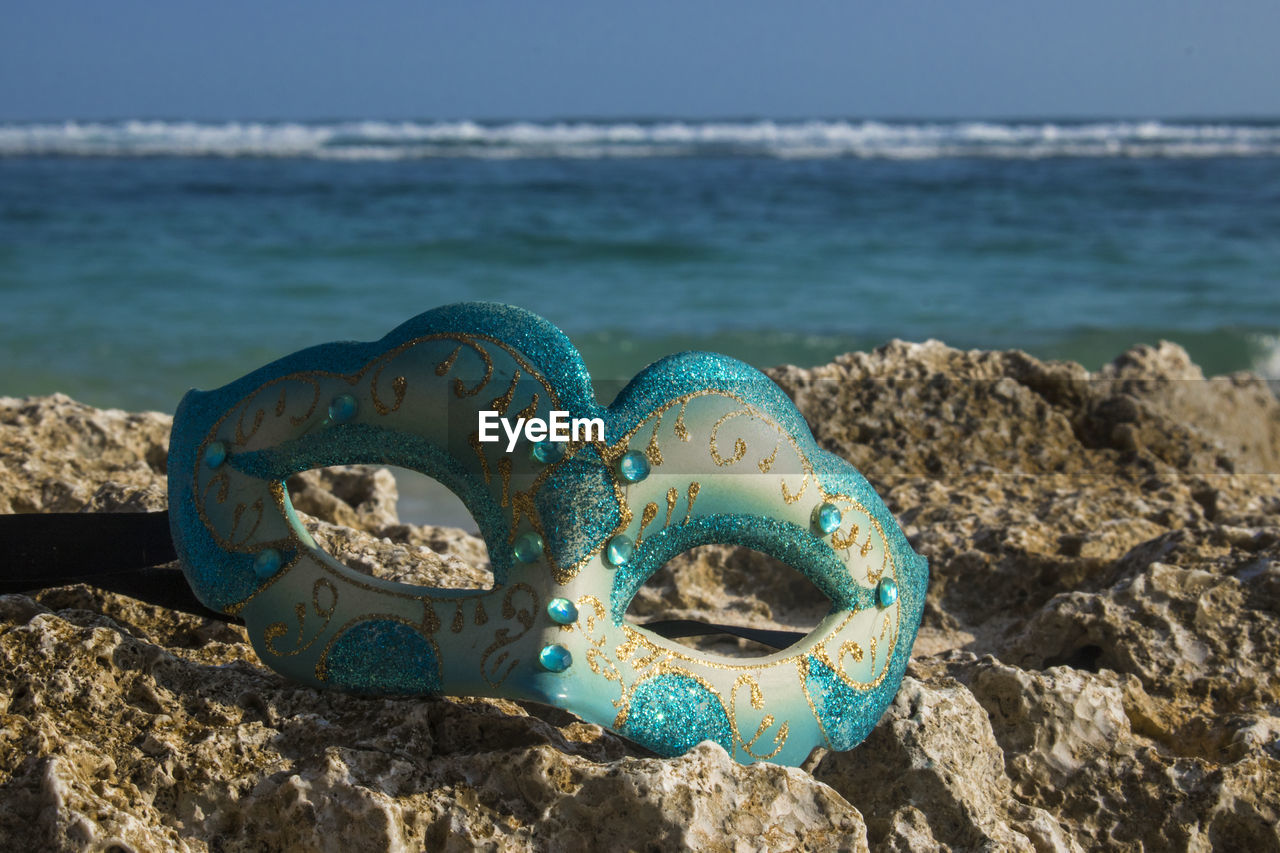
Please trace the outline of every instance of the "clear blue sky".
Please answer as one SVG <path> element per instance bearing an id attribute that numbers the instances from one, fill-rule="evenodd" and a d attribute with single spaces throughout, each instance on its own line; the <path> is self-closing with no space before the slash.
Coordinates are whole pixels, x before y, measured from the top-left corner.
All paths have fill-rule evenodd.
<path id="1" fill-rule="evenodd" d="M 629 0 L 364 0 L 229 0 L 199 3 L 179 0 L 8 0 L 0 17 L 0 119 L 151 117 L 199 118 L 685 116 L 1196 116 L 1280 114 L 1280 4 L 1274 0 L 1076 0 L 1050 3 L 1037 0 Z"/>

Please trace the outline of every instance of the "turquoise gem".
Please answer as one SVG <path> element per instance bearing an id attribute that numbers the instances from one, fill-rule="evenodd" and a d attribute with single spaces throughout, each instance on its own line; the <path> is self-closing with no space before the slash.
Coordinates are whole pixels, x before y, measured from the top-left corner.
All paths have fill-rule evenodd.
<path id="1" fill-rule="evenodd" d="M 887 608 L 896 602 L 898 595 L 898 588 L 896 582 L 892 579 L 888 577 L 882 577 L 877 586 L 877 599 L 878 603 L 881 608 Z"/>
<path id="2" fill-rule="evenodd" d="M 542 647 L 539 657 L 540 663 L 547 671 L 559 673 L 568 669 L 572 662 L 572 656 L 568 649 L 560 644 L 553 644 Z"/>
<path id="3" fill-rule="evenodd" d="M 839 528 L 842 521 L 842 514 L 839 508 L 830 503 L 824 503 L 814 508 L 811 517 L 812 525 L 824 536 L 829 535 Z"/>
<path id="4" fill-rule="evenodd" d="M 572 601 L 564 598 L 554 598 L 548 601 L 547 612 L 551 620 L 561 625 L 566 625 L 574 623 L 578 616 L 578 609 Z"/>
<path id="5" fill-rule="evenodd" d="M 281 567 L 282 559 L 279 551 L 270 548 L 259 552 L 254 562 L 254 571 L 261 580 L 266 580 L 275 575 Z"/>
<path id="6" fill-rule="evenodd" d="M 631 539 L 625 535 L 620 534 L 613 537 L 607 542 L 604 553 L 606 565 L 615 568 L 624 566 L 631 558 L 634 552 L 634 545 Z"/>
<path id="7" fill-rule="evenodd" d="M 543 538 L 535 532 L 527 532 L 516 539 L 513 546 L 513 554 L 520 563 L 533 563 L 541 559 L 544 549 Z"/>
<path id="8" fill-rule="evenodd" d="M 330 404 L 328 411 L 329 417 L 332 422 L 338 424 L 346 423 L 354 418 L 358 410 L 358 403 L 354 396 L 347 393 L 334 398 Z"/>
<path id="9" fill-rule="evenodd" d="M 532 448 L 530 454 L 532 459 L 537 462 L 544 464 L 549 464 L 559 460 L 564 456 L 565 450 L 563 442 L 557 442 L 548 440 L 535 443 Z"/>
<path id="10" fill-rule="evenodd" d="M 644 453 L 637 451 L 630 451 L 623 455 L 617 464 L 617 470 L 622 479 L 629 483 L 635 483 L 643 480 L 650 474 L 650 464 Z"/>
<path id="11" fill-rule="evenodd" d="M 204 458 L 205 463 L 210 469 L 215 469 L 222 465 L 227 456 L 226 446 L 221 441 L 214 441 L 207 446 Z"/>

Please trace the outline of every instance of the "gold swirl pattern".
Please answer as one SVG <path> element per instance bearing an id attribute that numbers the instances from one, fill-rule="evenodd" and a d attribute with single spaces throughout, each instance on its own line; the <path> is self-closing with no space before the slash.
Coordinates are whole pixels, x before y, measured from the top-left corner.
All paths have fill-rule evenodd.
<path id="1" fill-rule="evenodd" d="M 743 438 L 737 436 L 734 440 L 734 453 L 728 458 L 722 457 L 718 447 L 718 437 L 721 426 L 729 420 L 742 416 L 752 417 L 752 412 L 744 409 L 723 415 L 713 426 L 710 435 L 710 454 L 716 465 L 721 466 L 733 465 L 742 460 L 748 450 Z"/>
<path id="2" fill-rule="evenodd" d="M 645 455 L 652 467 L 656 467 L 663 464 L 663 457 L 658 442 L 658 432 L 661 426 L 661 416 L 659 415 L 654 421 L 654 427 L 645 450 Z"/>
<path id="3" fill-rule="evenodd" d="M 379 415 L 385 416 L 397 412 L 404 401 L 408 388 L 407 378 L 403 375 L 397 375 L 392 380 L 392 389 L 393 399 L 389 405 L 382 399 L 379 387 L 382 374 L 389 361 L 384 359 L 372 373 L 370 381 L 370 396 L 375 408 Z"/>
<path id="4" fill-rule="evenodd" d="M 494 632 L 493 642 L 482 652 L 480 670 L 486 683 L 493 687 L 498 687 L 505 681 L 520 662 L 519 658 L 509 658 L 509 653 L 501 650 L 517 641 L 532 629 L 535 621 L 533 615 L 539 609 L 540 601 L 538 593 L 529 584 L 517 583 L 507 589 L 502 601 L 503 619 L 516 621 L 524 629 L 514 634 L 507 628 L 499 628 Z M 515 599 L 518 594 L 526 598 L 525 607 L 517 607 Z M 498 672 L 504 663 L 509 663 L 504 671 Z"/>
<path id="5" fill-rule="evenodd" d="M 645 528 L 656 518 L 658 511 L 658 506 L 656 502 L 648 502 L 644 507 L 642 514 L 640 528 L 634 543 L 637 548 L 640 545 L 643 539 Z"/>
<path id="6" fill-rule="evenodd" d="M 308 635 L 306 624 L 307 620 L 307 607 L 302 601 L 295 604 L 294 611 L 296 630 L 292 646 L 281 649 L 276 642 L 290 633 L 290 627 L 285 622 L 275 622 L 268 625 L 264 631 L 264 641 L 266 648 L 278 657 L 287 657 L 296 655 L 310 648 L 319 638 L 323 636 L 336 609 L 338 601 L 338 592 L 336 586 L 326 578 L 320 577 L 313 582 L 311 606 L 313 611 L 321 621 Z M 327 600 L 322 604 L 322 596 Z"/>
<path id="7" fill-rule="evenodd" d="M 762 711 L 766 706 L 765 699 L 757 678 L 753 675 L 744 673 L 735 680 L 728 712 L 735 739 L 747 754 L 758 760 L 769 760 L 778 754 L 784 747 L 790 731 L 790 721 L 783 721 L 773 736 L 773 749 L 766 753 L 755 752 L 756 745 L 775 722 L 775 717 L 771 714 L 765 714 L 751 739 L 744 739 L 738 727 L 737 702 L 740 688 L 748 687 L 751 708 Z"/>

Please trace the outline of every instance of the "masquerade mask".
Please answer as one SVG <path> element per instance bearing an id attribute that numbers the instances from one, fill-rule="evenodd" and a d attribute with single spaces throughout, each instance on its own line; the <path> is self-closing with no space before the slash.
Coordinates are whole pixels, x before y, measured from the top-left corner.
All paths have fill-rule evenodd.
<path id="1" fill-rule="evenodd" d="M 567 710 L 670 757 L 707 738 L 718 742 L 740 762 L 801 763 L 816 745 L 846 750 L 865 738 L 897 691 L 921 617 L 928 571 L 872 488 L 850 464 L 820 449 L 792 402 L 765 375 L 733 359 L 703 352 L 672 355 L 644 369 L 606 408 L 597 401 L 581 357 L 558 328 L 510 305 L 467 303 L 440 308 L 413 318 L 376 343 L 333 343 L 294 353 L 213 392 L 190 391 L 175 414 L 168 465 L 171 540 L 194 596 L 213 611 L 242 619 L 261 661 L 298 682 L 365 693 L 478 695 L 538 701 Z M 306 469 L 357 463 L 401 465 L 436 479 L 462 499 L 488 545 L 495 581 L 491 591 L 425 588 L 371 577 L 340 564 L 314 541 L 291 507 L 283 480 Z M 776 654 L 744 659 L 699 652 L 667 639 L 683 626 L 638 626 L 623 619 L 633 596 L 669 558 L 709 542 L 747 546 L 786 563 L 806 576 L 832 603 L 819 626 Z"/>

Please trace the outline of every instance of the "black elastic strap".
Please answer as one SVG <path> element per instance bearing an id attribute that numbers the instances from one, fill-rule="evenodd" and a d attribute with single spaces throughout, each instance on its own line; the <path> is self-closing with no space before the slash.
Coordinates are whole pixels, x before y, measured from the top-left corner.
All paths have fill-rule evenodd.
<path id="1" fill-rule="evenodd" d="M 163 566 L 178 559 L 171 540 L 168 512 L 142 513 L 44 513 L 0 515 L 0 594 L 27 592 L 82 582 L 156 605 L 226 621 L 230 618 L 206 607 L 196 598 L 179 568 Z"/>
<path id="2" fill-rule="evenodd" d="M 165 565 L 176 561 L 167 512 L 142 513 L 44 513 L 0 515 L 0 594 L 27 592 L 82 582 L 159 606 L 226 621 L 239 621 L 204 606 L 191 590 L 181 569 Z M 726 633 L 777 649 L 785 649 L 807 636 L 802 633 L 704 623 L 691 620 L 663 620 L 644 624 L 645 628 L 668 639 Z"/>
<path id="3" fill-rule="evenodd" d="M 171 540 L 168 512 L 145 513 L 38 513 L 0 516 L 0 580 L 6 587 L 26 583 L 32 588 L 55 586 L 70 578 L 85 576 L 87 566 L 91 575 L 113 573 L 166 564 L 178 559 Z"/>
<path id="4" fill-rule="evenodd" d="M 641 626 L 667 639 L 716 634 L 725 634 L 750 640 L 775 649 L 784 649 L 803 639 L 807 635 L 803 633 L 704 623 L 692 620 L 663 620 L 646 623 Z"/>

